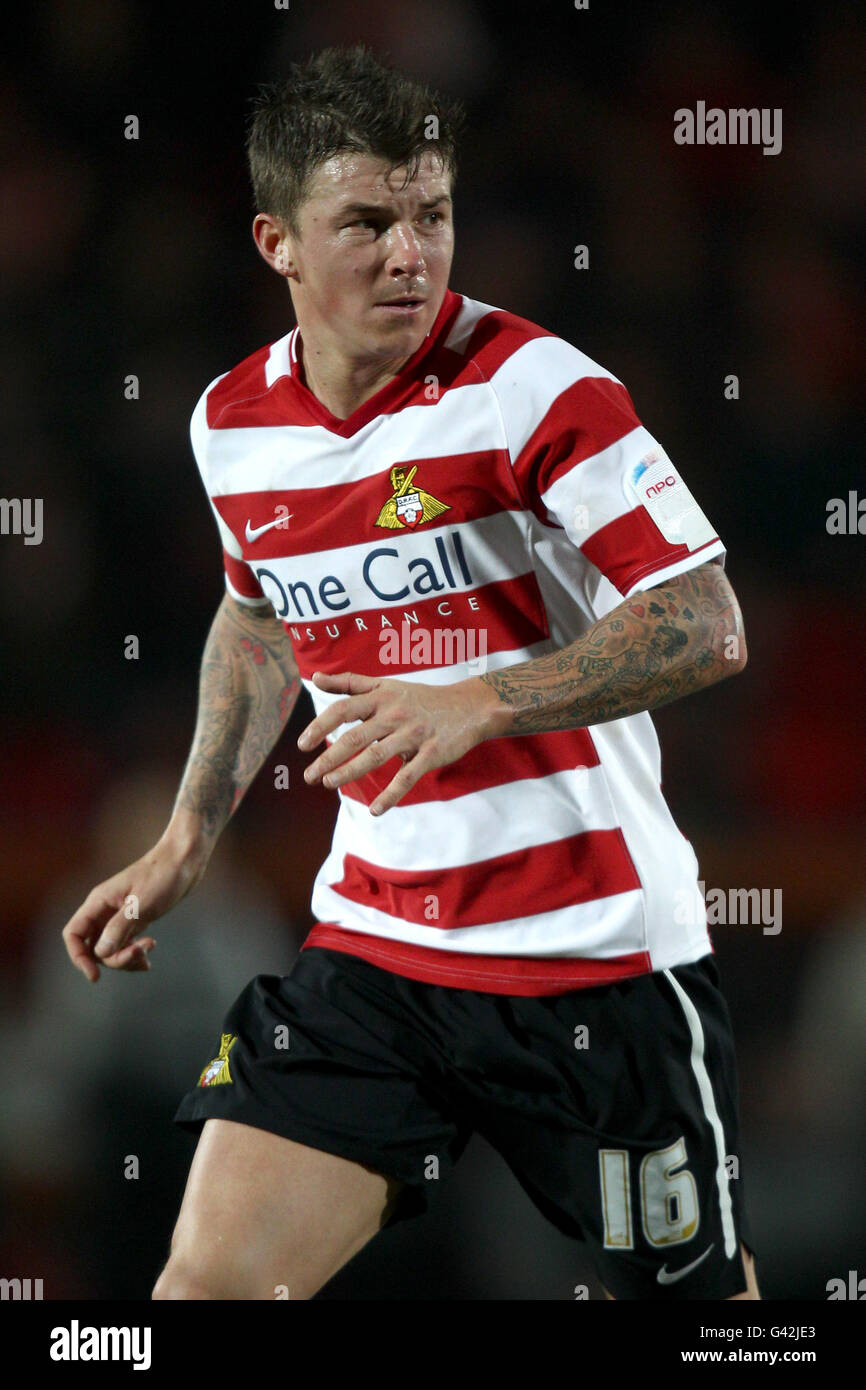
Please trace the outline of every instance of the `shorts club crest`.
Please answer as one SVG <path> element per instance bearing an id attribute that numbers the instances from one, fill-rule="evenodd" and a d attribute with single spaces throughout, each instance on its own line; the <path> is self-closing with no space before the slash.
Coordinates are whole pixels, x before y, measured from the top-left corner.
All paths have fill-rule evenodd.
<path id="1" fill-rule="evenodd" d="M 229 1083 L 233 1084 L 233 1079 L 230 1072 L 228 1055 L 237 1040 L 237 1036 L 232 1034 L 222 1034 L 218 1056 L 211 1061 L 202 1072 L 197 1085 L 203 1087 Z"/>

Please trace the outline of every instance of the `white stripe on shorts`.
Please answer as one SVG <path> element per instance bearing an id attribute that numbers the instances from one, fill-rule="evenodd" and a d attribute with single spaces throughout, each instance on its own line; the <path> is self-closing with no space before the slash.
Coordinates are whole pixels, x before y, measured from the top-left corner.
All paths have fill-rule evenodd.
<path id="1" fill-rule="evenodd" d="M 716 1180 L 719 1192 L 719 1201 L 726 1256 L 732 1259 L 738 1250 L 732 1210 L 732 1201 L 726 1159 L 723 1127 L 716 1106 L 712 1087 L 704 1059 L 704 1034 L 699 1014 L 685 991 L 668 968 L 662 971 L 673 987 L 680 1001 L 690 1030 L 692 1043 L 690 1061 L 697 1083 L 705 1115 L 714 1135 L 717 1155 Z"/>

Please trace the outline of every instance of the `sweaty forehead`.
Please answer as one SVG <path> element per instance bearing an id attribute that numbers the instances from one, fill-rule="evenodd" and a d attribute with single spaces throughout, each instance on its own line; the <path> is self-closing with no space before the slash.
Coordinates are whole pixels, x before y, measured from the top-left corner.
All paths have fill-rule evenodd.
<path id="1" fill-rule="evenodd" d="M 403 187 L 406 171 L 405 165 L 390 171 L 387 161 L 368 154 L 352 151 L 343 151 L 333 156 L 317 168 L 310 185 L 306 201 L 315 201 L 320 208 L 336 206 L 345 201 L 367 200 L 381 202 L 414 197 L 427 199 L 450 193 L 450 178 L 433 150 L 420 158 L 416 177 Z"/>

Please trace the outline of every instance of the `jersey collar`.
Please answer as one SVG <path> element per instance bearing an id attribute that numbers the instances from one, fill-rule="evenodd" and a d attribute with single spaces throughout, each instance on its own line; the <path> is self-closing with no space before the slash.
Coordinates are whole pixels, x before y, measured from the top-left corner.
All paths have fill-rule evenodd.
<path id="1" fill-rule="evenodd" d="M 334 416 L 303 382 L 301 367 L 303 347 L 298 326 L 290 333 L 288 346 L 291 376 L 294 387 L 308 411 L 318 422 L 331 431 L 344 437 L 351 436 L 379 414 L 393 412 L 414 390 L 420 377 L 419 366 L 428 354 L 446 335 L 462 304 L 462 297 L 447 287 L 440 308 L 432 326 L 419 348 L 392 380 L 386 384 L 345 419 Z"/>

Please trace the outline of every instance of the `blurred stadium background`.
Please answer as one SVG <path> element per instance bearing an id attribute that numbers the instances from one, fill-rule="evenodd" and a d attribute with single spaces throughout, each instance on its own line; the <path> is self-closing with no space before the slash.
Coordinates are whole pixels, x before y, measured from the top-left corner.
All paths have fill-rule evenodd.
<path id="1" fill-rule="evenodd" d="M 265 769 L 224 838 L 201 888 L 161 924 L 150 976 L 110 976 L 93 989 L 68 966 L 59 931 L 91 886 L 142 853 L 163 830 L 193 732 L 199 655 L 223 588 L 217 534 L 187 442 L 188 415 L 206 382 L 292 325 L 288 293 L 254 253 L 243 143 L 245 104 L 254 87 L 317 47 L 362 39 L 399 66 L 465 99 L 470 119 L 456 191 L 455 289 L 526 316 L 568 338 L 626 382 L 645 425 L 664 442 L 728 546 L 728 570 L 743 606 L 751 660 L 740 679 L 658 713 L 666 795 L 711 887 L 783 890 L 783 930 L 728 925 L 713 932 L 738 1044 L 742 1097 L 742 1162 L 766 1298 L 824 1298 L 827 1279 L 866 1269 L 866 925 L 863 536 L 827 534 L 826 501 L 866 486 L 862 457 L 866 22 L 854 4 L 666 5 L 539 3 L 513 10 L 483 0 L 385 0 L 156 6 L 124 0 L 50 0 L 8 18 L 0 78 L 0 366 L 4 421 L 3 496 L 44 498 L 43 544 L 0 536 L 4 831 L 0 848 L 0 1275 L 44 1278 L 45 1298 L 145 1299 L 165 1254 L 193 1143 L 170 1124 L 176 1103 L 210 1055 L 222 1012 L 253 973 L 288 970 L 308 927 L 311 874 L 326 852 L 336 804 L 326 791 L 306 788 L 294 739 L 310 715 L 304 698 L 273 761 L 289 763 L 292 790 L 276 791 Z M 428 1217 L 383 1235 L 331 1283 L 321 1298 L 569 1299 L 580 1282 L 601 1295 L 582 1250 L 543 1222 L 499 1158 L 477 1137 Z M 672 113 L 701 99 L 709 105 L 783 108 L 783 149 L 675 146 Z M 574 245 L 589 245 L 590 269 L 573 269 Z M 140 117 L 140 140 L 123 139 L 125 115 Z M 725 400 L 724 376 L 739 376 L 740 400 Z M 123 398 L 127 374 L 140 377 L 140 400 Z M 124 659 L 126 635 L 140 637 L 140 659 Z M 124 1177 L 127 1155 L 139 1157 L 139 1179 Z"/>

